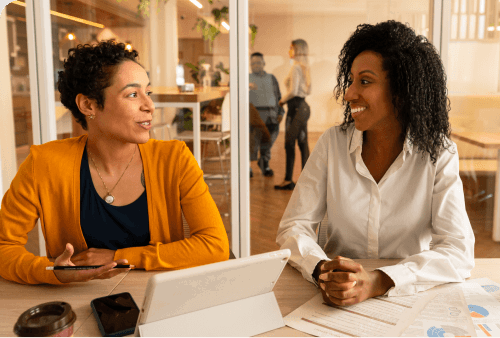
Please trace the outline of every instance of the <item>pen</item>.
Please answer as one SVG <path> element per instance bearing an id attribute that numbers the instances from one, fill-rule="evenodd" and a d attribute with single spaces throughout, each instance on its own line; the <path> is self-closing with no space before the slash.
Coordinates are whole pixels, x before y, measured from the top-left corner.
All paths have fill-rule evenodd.
<path id="1" fill-rule="evenodd" d="M 97 265 L 93 266 L 50 266 L 46 267 L 46 270 L 90 270 L 99 268 L 103 266 L 104 265 Z M 117 265 L 113 268 L 117 269 L 118 268 L 128 268 L 132 269 L 135 268 L 135 265 Z"/>

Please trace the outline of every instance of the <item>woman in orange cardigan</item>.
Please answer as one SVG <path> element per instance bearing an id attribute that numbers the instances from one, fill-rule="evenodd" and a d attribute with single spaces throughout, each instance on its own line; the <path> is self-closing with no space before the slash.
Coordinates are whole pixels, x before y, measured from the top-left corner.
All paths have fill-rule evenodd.
<path id="1" fill-rule="evenodd" d="M 228 259 L 229 253 L 228 239 L 220 215 L 203 179 L 203 174 L 191 153 L 183 142 L 149 140 L 149 131 L 154 110 L 148 76 L 142 66 L 137 63 L 137 51 L 127 51 L 124 45 L 109 41 L 92 46 L 81 45 L 71 50 L 59 78 L 58 84 L 62 102 L 89 134 L 84 136 L 32 146 L 29 156 L 23 163 L 3 199 L 0 214 L 0 274 L 5 279 L 28 284 L 48 283 L 57 284 L 101 278 L 110 278 L 126 270 L 112 268 L 118 264 L 131 264 L 146 270 L 170 270 L 186 268 Z M 48 257 L 35 256 L 26 250 L 27 234 L 35 225 L 40 218 Z M 45 268 L 53 265 L 103 265 L 99 270 L 51 271 Z M 182 212 L 188 222 L 191 236 L 184 239 L 182 221 Z"/>

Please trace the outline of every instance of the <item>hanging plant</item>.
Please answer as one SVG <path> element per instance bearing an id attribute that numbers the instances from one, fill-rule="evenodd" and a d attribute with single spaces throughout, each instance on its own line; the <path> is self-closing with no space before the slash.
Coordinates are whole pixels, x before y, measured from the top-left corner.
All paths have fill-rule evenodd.
<path id="1" fill-rule="evenodd" d="M 210 51 L 212 51 L 213 43 L 216 37 L 220 34 L 220 30 L 215 26 L 212 25 L 204 19 L 202 18 L 198 18 L 193 29 L 195 29 L 202 34 L 202 36 L 205 41 L 209 41 L 209 45 Z"/>
<path id="2" fill-rule="evenodd" d="M 257 31 L 258 27 L 254 24 L 250 24 L 249 26 L 251 33 L 251 44 L 252 48 L 254 46 L 255 38 L 257 34 Z"/>
<path id="3" fill-rule="evenodd" d="M 219 26 L 217 27 L 220 28 L 220 26 L 223 20 L 228 21 L 228 17 L 229 11 L 227 6 L 225 6 L 220 9 L 214 8 L 211 12 L 214 18 L 215 23 Z"/>

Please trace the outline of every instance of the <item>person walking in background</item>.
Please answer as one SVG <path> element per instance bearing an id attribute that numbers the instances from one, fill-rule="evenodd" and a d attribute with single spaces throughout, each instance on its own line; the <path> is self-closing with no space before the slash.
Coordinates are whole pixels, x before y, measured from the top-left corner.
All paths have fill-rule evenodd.
<path id="1" fill-rule="evenodd" d="M 295 144 L 297 140 L 301 152 L 302 164 L 303 169 L 310 154 L 308 145 L 307 132 L 307 121 L 310 115 L 310 108 L 304 98 L 311 93 L 311 89 L 310 68 L 308 62 L 308 46 L 305 40 L 301 39 L 292 41 L 289 52 L 290 58 L 294 61 L 289 73 L 285 80 L 285 85 L 287 89 L 287 93 L 279 102 L 280 107 L 286 103 L 288 106 L 288 110 L 286 122 L 285 143 L 286 157 L 286 173 L 284 181 L 280 185 L 275 185 L 275 189 L 282 190 L 294 190 L 295 184 L 292 179 L 295 156 Z"/>
<path id="2" fill-rule="evenodd" d="M 255 136 L 251 141 L 254 146 L 251 150 L 251 161 L 258 160 L 258 164 L 264 176 L 271 177 L 275 174 L 269 166 L 269 162 L 271 158 L 271 149 L 279 133 L 279 126 L 284 114 L 284 109 L 277 103 L 281 100 L 281 95 L 278 82 L 274 75 L 266 73 L 264 70 L 265 63 L 263 54 L 257 52 L 252 54 L 250 59 L 252 72 L 249 79 L 250 83 L 250 93 L 249 95 L 250 103 L 255 106 L 270 135 L 270 140 L 264 141 L 261 137 L 261 133 L 250 133 Z M 260 149 L 260 158 L 258 158 L 258 153 Z"/>

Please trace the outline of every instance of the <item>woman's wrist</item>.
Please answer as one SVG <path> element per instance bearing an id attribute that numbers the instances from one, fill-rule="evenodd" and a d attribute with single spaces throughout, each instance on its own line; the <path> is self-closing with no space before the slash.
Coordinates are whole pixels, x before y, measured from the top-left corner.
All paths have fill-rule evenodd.
<path id="1" fill-rule="evenodd" d="M 325 260 L 320 260 L 322 261 L 318 262 L 313 272 L 312 276 L 314 280 L 318 283 L 319 276 L 321 273 L 321 266 L 327 261 Z"/>
<path id="2" fill-rule="evenodd" d="M 369 273 L 372 275 L 373 286 L 372 293 L 373 293 L 371 297 L 376 297 L 382 295 L 384 295 L 391 287 L 395 286 L 394 282 L 387 274 L 380 270 L 375 270 Z"/>

